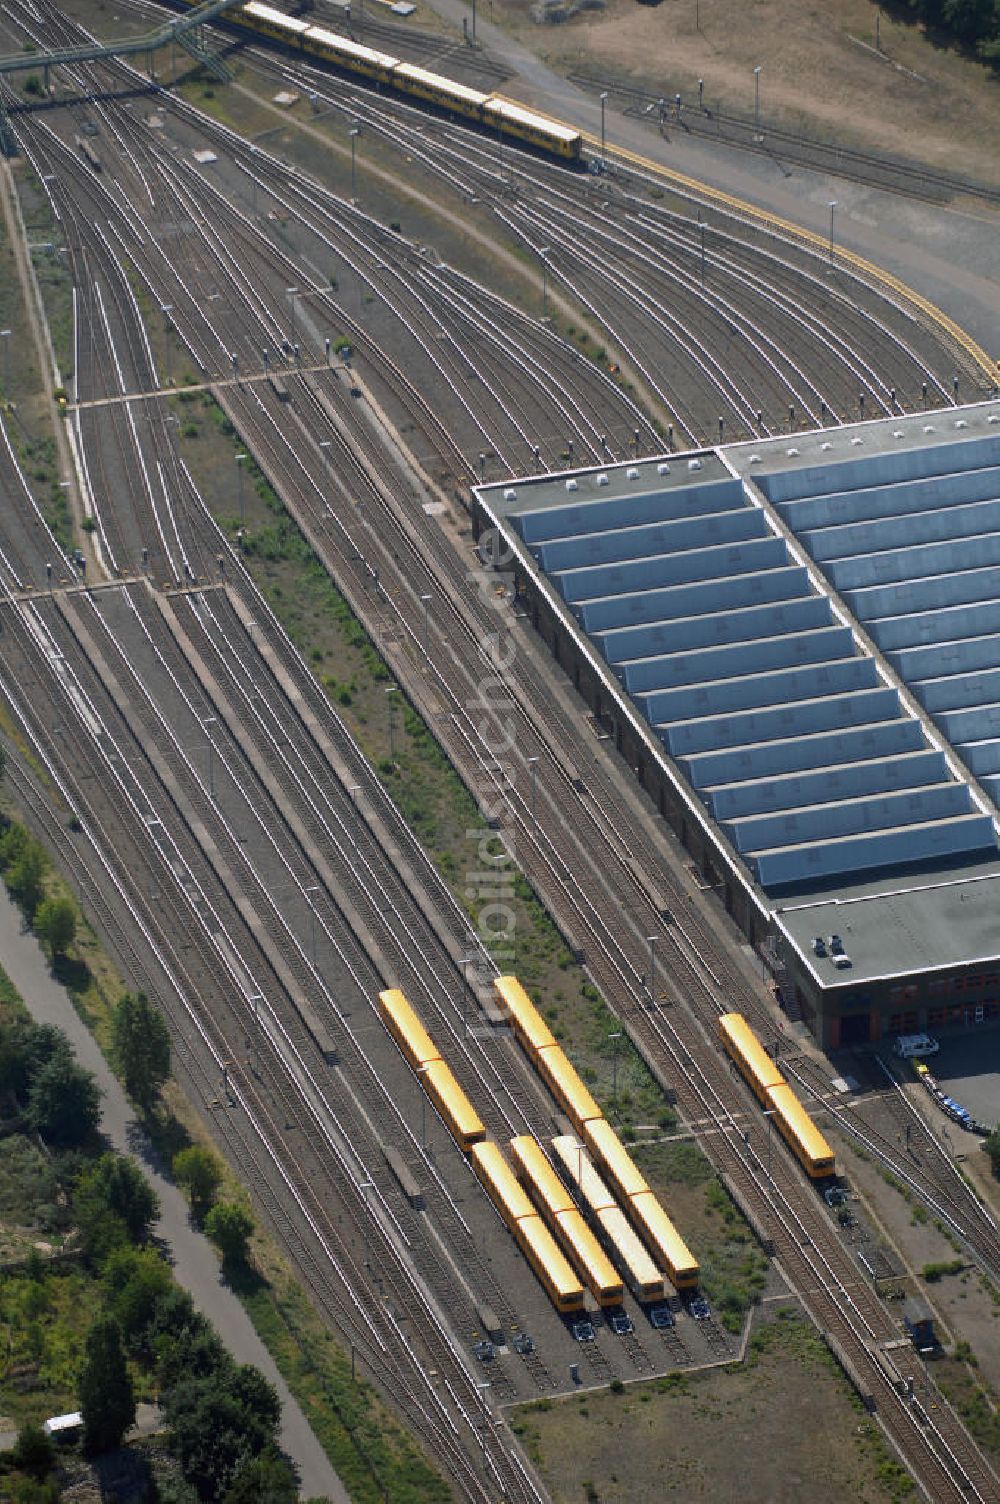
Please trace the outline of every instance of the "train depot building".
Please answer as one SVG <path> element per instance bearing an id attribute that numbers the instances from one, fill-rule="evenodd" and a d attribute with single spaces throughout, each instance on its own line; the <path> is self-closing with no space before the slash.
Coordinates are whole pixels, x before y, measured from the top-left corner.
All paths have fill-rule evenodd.
<path id="1" fill-rule="evenodd" d="M 1000 404 L 994 401 L 476 487 L 473 494 L 474 525 L 484 557 L 504 570 L 541 636 L 690 855 L 699 886 L 710 888 L 770 965 L 783 1000 L 826 1048 L 877 1041 L 893 1034 L 979 1027 L 1000 1015 Z"/>

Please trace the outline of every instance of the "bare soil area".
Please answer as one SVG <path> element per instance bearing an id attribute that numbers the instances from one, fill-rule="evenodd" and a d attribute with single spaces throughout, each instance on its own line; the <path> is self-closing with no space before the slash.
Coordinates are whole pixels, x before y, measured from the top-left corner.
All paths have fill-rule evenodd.
<path id="1" fill-rule="evenodd" d="M 875 49 L 877 7 L 868 0 L 831 0 L 825 4 L 788 0 L 668 0 L 659 5 L 638 4 L 635 0 L 610 0 L 602 9 L 582 11 L 563 24 L 539 24 L 532 19 L 533 0 L 493 0 L 490 13 L 560 72 L 585 71 L 602 77 L 637 82 L 672 100 L 679 90 L 688 102 L 698 100 L 698 79 L 704 80 L 705 105 L 754 115 L 756 66 L 760 65 L 760 116 L 763 125 L 771 121 L 928 162 L 961 175 L 993 182 L 1000 180 L 1000 78 L 979 63 L 935 42 L 921 27 L 892 20 L 883 13 L 879 25 L 880 52 Z"/>
<path id="2" fill-rule="evenodd" d="M 558 1403 L 540 1402 L 513 1413 L 512 1425 L 538 1464 L 556 1504 L 619 1504 L 658 1504 L 664 1500 L 766 1500 L 770 1504 L 847 1504 L 876 1504 L 909 1496 L 913 1484 L 885 1451 L 874 1423 L 865 1415 L 813 1329 L 789 1307 L 771 1308 L 756 1318 L 746 1364 L 632 1386 L 621 1392 L 590 1393 Z"/>

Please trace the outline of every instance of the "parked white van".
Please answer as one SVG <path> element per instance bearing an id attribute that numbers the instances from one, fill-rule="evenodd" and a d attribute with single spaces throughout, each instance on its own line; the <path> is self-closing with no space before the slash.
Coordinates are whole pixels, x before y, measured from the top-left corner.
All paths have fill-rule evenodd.
<path id="1" fill-rule="evenodd" d="M 940 1047 L 939 1042 L 925 1033 L 898 1036 L 893 1045 L 893 1052 L 900 1058 L 909 1058 L 929 1056 L 938 1052 Z"/>

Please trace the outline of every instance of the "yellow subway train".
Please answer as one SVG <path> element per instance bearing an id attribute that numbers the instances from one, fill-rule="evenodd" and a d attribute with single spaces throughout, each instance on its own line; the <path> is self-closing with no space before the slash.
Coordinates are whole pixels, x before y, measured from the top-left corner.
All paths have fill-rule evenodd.
<path id="1" fill-rule="evenodd" d="M 801 1103 L 775 1062 L 766 1052 L 744 1017 L 738 1013 L 728 1013 L 719 1018 L 720 1037 L 724 1050 L 748 1082 L 797 1159 L 811 1179 L 824 1179 L 836 1173 L 835 1156 L 831 1147 Z"/>

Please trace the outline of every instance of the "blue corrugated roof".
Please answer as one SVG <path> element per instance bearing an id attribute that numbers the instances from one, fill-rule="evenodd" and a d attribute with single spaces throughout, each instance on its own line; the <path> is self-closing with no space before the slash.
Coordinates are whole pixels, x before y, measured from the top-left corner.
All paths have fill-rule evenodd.
<path id="1" fill-rule="evenodd" d="M 897 689 L 886 681 L 785 544 L 737 481 L 672 483 L 669 492 L 598 496 L 591 475 L 586 498 L 514 514 L 510 517 L 670 752 L 766 886 L 792 886 L 980 849 L 991 840 L 991 822 L 973 814 L 968 787 L 954 780 L 941 753 L 928 747 L 920 722 L 905 712 Z M 858 575 L 850 584 L 862 597 L 897 605 L 894 574 L 867 573 L 862 551 L 879 542 L 898 553 L 928 553 L 930 540 L 955 548 L 940 502 L 929 498 L 910 457 L 897 453 L 875 478 L 868 461 L 754 478 L 779 494 L 784 513 L 807 523 L 815 550 Z M 1000 508 L 983 479 L 968 487 L 953 486 L 960 526 L 1000 524 Z M 900 519 L 887 500 L 885 487 L 904 483 L 914 499 L 914 519 Z M 844 484 L 845 468 L 872 500 L 865 502 Z M 926 586 L 923 599 L 954 605 L 936 586 Z M 886 627 L 902 650 L 908 633 Z M 977 610 L 982 597 L 967 594 L 965 610 Z M 827 495 L 835 473 L 838 499 Z"/>

